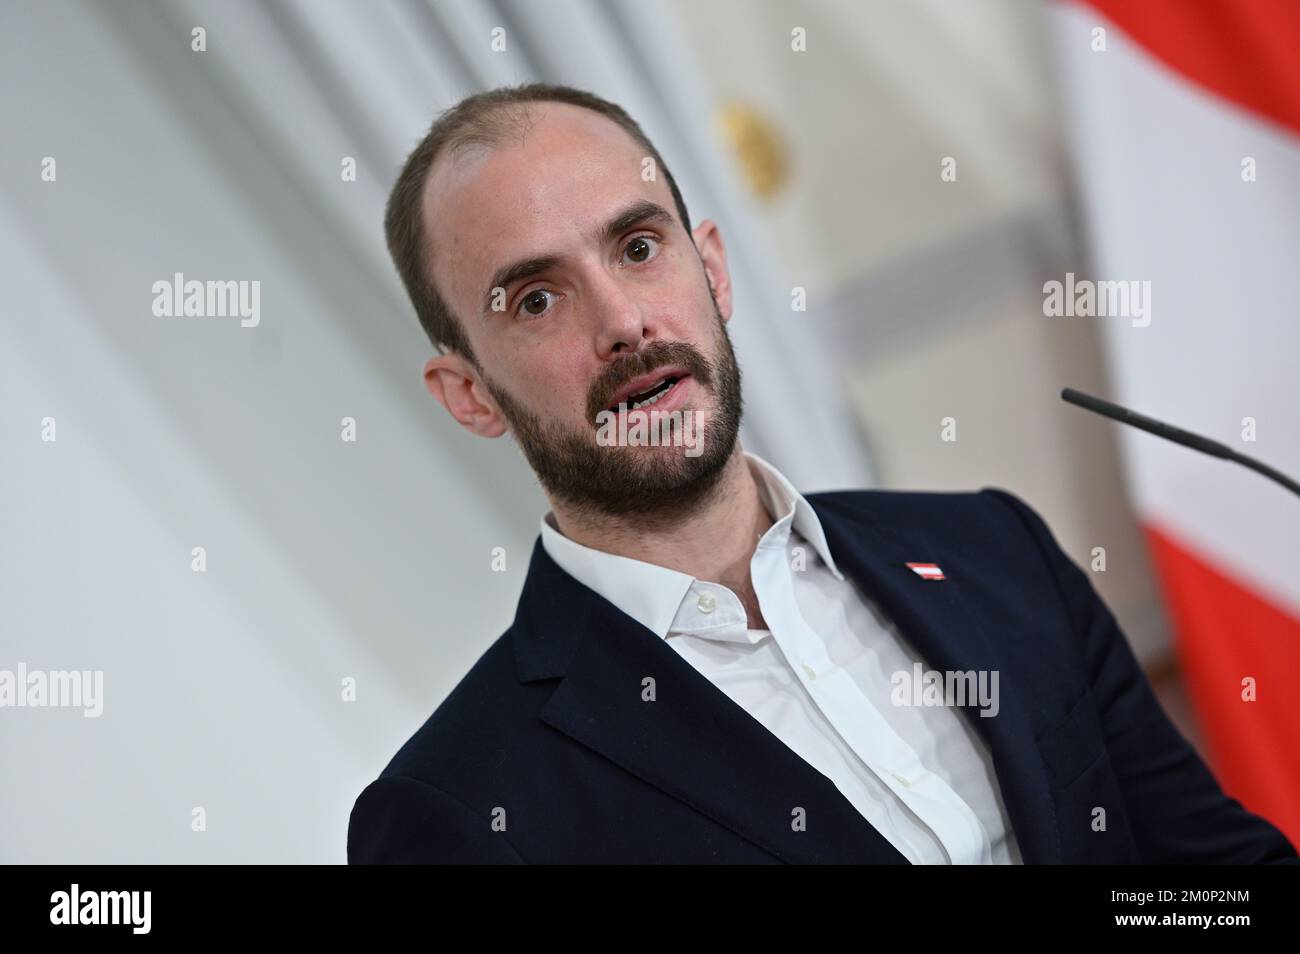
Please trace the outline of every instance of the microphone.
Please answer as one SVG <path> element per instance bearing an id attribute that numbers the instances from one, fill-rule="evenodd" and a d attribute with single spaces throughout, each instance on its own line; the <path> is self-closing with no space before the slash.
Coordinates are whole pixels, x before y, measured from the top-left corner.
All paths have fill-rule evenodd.
<path id="1" fill-rule="evenodd" d="M 1240 453 L 1223 444 L 1138 413 L 1124 407 L 1067 387 L 1063 389 L 1060 396 L 1067 402 L 1125 424 L 1133 426 L 1182 445 L 1216 457 L 1236 462 L 1273 480 L 1300 496 L 1300 483 L 1263 463 Z"/>

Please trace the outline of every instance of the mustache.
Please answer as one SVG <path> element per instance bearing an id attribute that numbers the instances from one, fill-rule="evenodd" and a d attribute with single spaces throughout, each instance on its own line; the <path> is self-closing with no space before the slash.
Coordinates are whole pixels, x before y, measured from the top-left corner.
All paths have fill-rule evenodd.
<path id="1" fill-rule="evenodd" d="M 613 403 L 615 397 L 624 386 L 635 379 L 664 367 L 681 366 L 703 386 L 711 387 L 713 382 L 712 366 L 700 351 L 687 342 L 659 342 L 632 354 L 607 368 L 593 385 L 589 396 L 588 416 L 594 423 L 599 414 Z"/>

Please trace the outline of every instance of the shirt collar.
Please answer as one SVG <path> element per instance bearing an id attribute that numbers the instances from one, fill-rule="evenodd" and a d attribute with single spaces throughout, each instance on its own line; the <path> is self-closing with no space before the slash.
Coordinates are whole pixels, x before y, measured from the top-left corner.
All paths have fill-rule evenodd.
<path id="1" fill-rule="evenodd" d="M 812 506 L 774 466 L 751 453 L 745 452 L 759 488 L 760 498 L 777 525 L 789 519 L 793 531 L 811 543 L 818 555 L 838 580 L 843 580 L 844 576 L 835 563 L 819 519 Z"/>
<path id="2" fill-rule="evenodd" d="M 540 520 L 542 542 L 549 556 L 564 570 L 661 638 L 667 635 L 682 603 L 697 580 L 690 575 L 654 564 L 584 546 L 563 535 L 554 523 L 553 513 L 548 511 Z M 837 579 L 845 579 L 833 560 L 821 523 L 812 507 L 774 466 L 749 452 L 743 452 L 755 477 L 761 500 L 775 522 L 760 545 L 784 545 L 791 529 L 809 542 Z"/>

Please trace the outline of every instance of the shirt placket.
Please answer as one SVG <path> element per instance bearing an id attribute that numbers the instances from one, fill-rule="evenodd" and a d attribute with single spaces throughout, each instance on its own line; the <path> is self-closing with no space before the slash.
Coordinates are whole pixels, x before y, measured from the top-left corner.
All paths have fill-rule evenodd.
<path id="1" fill-rule="evenodd" d="M 838 733 L 876 777 L 930 828 L 954 864 L 990 864 L 992 851 L 985 831 L 975 814 L 941 777 L 925 768 L 913 748 L 904 741 L 844 669 L 835 666 L 826 654 L 824 642 L 803 619 L 795 599 L 793 577 L 784 546 L 760 546 L 751 567 L 757 598 L 772 635 L 806 690 Z"/>

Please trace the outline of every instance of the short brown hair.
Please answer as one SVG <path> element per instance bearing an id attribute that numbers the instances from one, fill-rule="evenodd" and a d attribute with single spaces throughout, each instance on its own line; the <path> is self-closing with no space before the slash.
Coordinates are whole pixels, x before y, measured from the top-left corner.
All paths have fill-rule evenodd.
<path id="1" fill-rule="evenodd" d="M 391 191 L 386 208 L 384 224 L 388 248 L 423 327 L 434 346 L 459 353 L 477 367 L 478 363 L 462 326 L 436 288 L 427 259 L 429 245 L 421 210 L 421 196 L 434 161 L 445 151 L 453 151 L 469 144 L 498 145 L 517 125 L 528 104 L 549 101 L 567 103 L 594 111 L 614 121 L 654 158 L 657 168 L 663 170 L 684 229 L 690 230 L 690 219 L 678 186 L 659 153 L 638 125 L 620 106 L 575 87 L 540 83 L 528 83 L 510 87 L 501 87 L 469 96 L 440 114 L 408 158 Z"/>

